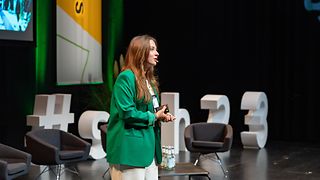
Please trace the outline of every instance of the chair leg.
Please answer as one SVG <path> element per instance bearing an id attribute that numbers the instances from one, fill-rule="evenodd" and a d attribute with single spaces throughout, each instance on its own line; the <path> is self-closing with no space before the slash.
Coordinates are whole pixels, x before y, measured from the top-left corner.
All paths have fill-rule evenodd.
<path id="1" fill-rule="evenodd" d="M 194 165 L 198 165 L 197 164 L 200 158 L 201 154 L 202 153 L 200 153 L 194 163 Z"/>
<path id="2" fill-rule="evenodd" d="M 39 175 L 37 175 L 35 179 L 37 179 L 44 173 L 48 171 L 52 171 L 56 177 L 57 180 L 60 180 L 61 176 L 64 172 L 64 171 L 68 171 L 75 174 L 79 177 L 80 177 L 79 173 L 75 167 L 64 167 L 63 169 L 61 164 L 58 165 L 56 165 L 54 170 L 51 166 L 46 166 L 41 172 Z"/>
<path id="3" fill-rule="evenodd" d="M 217 158 L 217 160 L 223 172 L 225 177 L 227 177 L 228 170 L 225 169 L 220 158 L 216 152 L 215 154 Z"/>
<path id="4" fill-rule="evenodd" d="M 61 172 L 62 168 L 60 163 L 58 166 L 57 164 L 57 175 L 56 173 L 57 177 L 56 175 L 57 179 L 58 180 L 60 180 L 62 172 L 61 174 Z"/>
<path id="5" fill-rule="evenodd" d="M 66 167 L 66 165 L 65 163 L 63 168 L 62 166 L 64 165 L 60 164 L 58 165 L 56 165 L 56 173 L 55 171 L 51 169 L 56 176 L 57 180 L 60 180 L 62 174 L 66 171 L 76 174 L 81 180 L 80 174 L 79 176 L 79 173 L 75 167 L 69 166 L 71 167 Z"/>
<path id="6" fill-rule="evenodd" d="M 51 166 L 47 166 L 49 167 L 49 171 L 52 171 L 54 175 L 55 175 L 57 180 L 60 180 L 62 172 L 61 174 L 61 165 L 56 165 L 55 167 L 55 171 Z"/>
<path id="7" fill-rule="evenodd" d="M 41 173 L 36 176 L 35 180 L 39 178 L 42 174 L 50 170 L 51 169 L 47 166 L 45 166 L 45 167 L 41 172 Z"/>
<path id="8" fill-rule="evenodd" d="M 55 170 L 49 165 L 45 168 L 48 168 L 47 172 L 48 171 L 52 171 L 54 175 L 55 175 L 57 180 L 60 180 L 62 172 L 61 174 L 61 165 L 55 165 Z M 42 174 L 41 172 L 40 176 Z M 45 172 L 44 170 L 43 172 Z"/>
<path id="9" fill-rule="evenodd" d="M 79 173 L 75 167 L 66 167 L 65 166 L 64 171 L 68 171 L 77 175 L 78 177 L 79 175 Z"/>
<path id="10" fill-rule="evenodd" d="M 103 179 L 109 170 L 109 166 L 105 172 L 104 172 L 103 177 Z"/>

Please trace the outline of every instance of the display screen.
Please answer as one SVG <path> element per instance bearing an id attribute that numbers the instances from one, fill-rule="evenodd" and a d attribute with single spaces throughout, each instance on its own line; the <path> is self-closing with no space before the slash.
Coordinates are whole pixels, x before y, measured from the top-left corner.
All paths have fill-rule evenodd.
<path id="1" fill-rule="evenodd" d="M 99 84 L 103 83 L 102 74 L 102 25 L 101 21 L 102 15 L 102 7 L 101 9 L 102 0 L 78 0 L 74 1 L 60 0 L 56 0 L 56 31 L 57 35 L 56 39 L 57 81 L 57 85 L 93 84 Z"/>
<path id="2" fill-rule="evenodd" d="M 28 42 L 34 42 L 34 34 L 35 36 L 34 27 L 34 0 L 0 0 L 0 38 L 1 42 L 19 41 Z"/>

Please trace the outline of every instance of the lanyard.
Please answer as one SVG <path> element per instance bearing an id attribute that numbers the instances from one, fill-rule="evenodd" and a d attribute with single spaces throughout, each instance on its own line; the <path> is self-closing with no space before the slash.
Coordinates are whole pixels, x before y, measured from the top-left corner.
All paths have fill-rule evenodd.
<path id="1" fill-rule="evenodd" d="M 147 79 L 146 82 L 146 83 L 149 91 L 152 97 L 152 101 L 154 110 L 156 113 L 156 109 L 159 107 L 159 103 L 155 94 L 152 87 L 151 86 L 148 81 Z"/>

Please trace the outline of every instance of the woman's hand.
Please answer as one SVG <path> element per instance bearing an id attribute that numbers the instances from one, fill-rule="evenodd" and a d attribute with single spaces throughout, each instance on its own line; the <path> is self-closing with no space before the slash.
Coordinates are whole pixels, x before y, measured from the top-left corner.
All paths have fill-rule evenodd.
<path id="1" fill-rule="evenodd" d="M 177 118 L 175 116 L 170 113 L 166 113 L 167 117 L 166 120 L 168 120 L 164 122 L 167 122 L 173 121 Z"/>
<path id="2" fill-rule="evenodd" d="M 170 113 L 165 113 L 166 107 L 167 106 L 163 106 L 162 109 L 161 109 L 155 113 L 157 119 L 164 122 L 170 122 L 176 119 L 177 118 Z"/>

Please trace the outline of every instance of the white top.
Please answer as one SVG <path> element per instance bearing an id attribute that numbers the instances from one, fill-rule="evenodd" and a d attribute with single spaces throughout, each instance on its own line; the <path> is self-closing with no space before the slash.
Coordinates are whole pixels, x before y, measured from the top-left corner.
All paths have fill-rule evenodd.
<path id="1" fill-rule="evenodd" d="M 147 79 L 146 82 L 146 83 L 150 93 L 152 97 L 152 100 L 154 109 L 158 108 L 159 107 L 159 103 L 153 89 L 149 83 Z"/>

